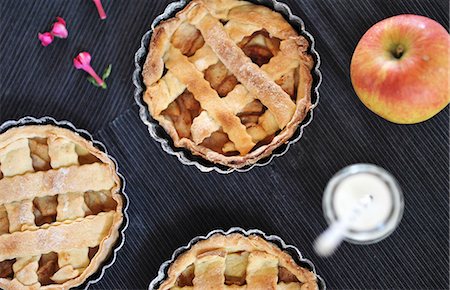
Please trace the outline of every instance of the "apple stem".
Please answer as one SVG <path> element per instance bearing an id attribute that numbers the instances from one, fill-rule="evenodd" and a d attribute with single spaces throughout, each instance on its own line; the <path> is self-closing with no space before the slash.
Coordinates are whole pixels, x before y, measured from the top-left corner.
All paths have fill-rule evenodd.
<path id="1" fill-rule="evenodd" d="M 404 52 L 404 48 L 403 45 L 400 44 L 396 46 L 394 53 L 393 53 L 395 58 L 400 59 L 402 56 Z"/>

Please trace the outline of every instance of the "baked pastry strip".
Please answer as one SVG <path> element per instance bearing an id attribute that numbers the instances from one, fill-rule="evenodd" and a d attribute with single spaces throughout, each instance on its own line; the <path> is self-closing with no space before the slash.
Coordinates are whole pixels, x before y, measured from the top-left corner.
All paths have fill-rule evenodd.
<path id="1" fill-rule="evenodd" d="M 70 192 L 85 192 L 90 190 L 97 191 L 111 189 L 114 185 L 114 180 L 111 175 L 111 170 L 108 164 L 94 163 L 77 166 L 79 165 L 45 171 L 41 171 L 10 177 L 5 177 L 0 180 L 0 198 L 5 204 L 36 197 L 49 196 Z"/>
<path id="2" fill-rule="evenodd" d="M 59 269 L 51 278 L 54 282 L 62 283 L 77 276 L 89 265 L 90 261 L 88 254 L 89 252 L 89 247 L 84 247 L 80 248 L 66 248 L 62 251 L 55 251 L 58 255 L 58 263 Z M 79 165 L 78 156 L 74 143 L 63 138 L 52 136 L 47 140 L 48 146 L 48 151 L 51 163 L 51 167 L 55 169 L 68 166 Z M 67 194 L 61 194 L 57 196 L 56 221 L 74 220 L 85 216 L 88 208 L 84 199 L 84 191 L 75 192 L 67 191 Z"/>
<path id="3" fill-rule="evenodd" d="M 193 279 L 193 283 L 194 287 L 209 289 L 222 289 L 225 282 L 225 278 L 224 274 L 225 270 L 225 258 L 226 252 L 222 251 L 216 251 L 212 253 L 209 252 L 199 256 L 197 260 L 194 263 L 194 270 L 195 278 Z"/>
<path id="4" fill-rule="evenodd" d="M 56 222 L 52 224 L 46 224 L 40 227 L 30 228 L 26 231 L 0 235 L 0 261 L 13 258 L 34 256 L 46 253 L 53 252 L 63 251 L 70 248 L 75 248 L 96 247 L 108 232 L 111 226 L 114 216 L 114 211 L 109 211 L 66 222 Z"/>

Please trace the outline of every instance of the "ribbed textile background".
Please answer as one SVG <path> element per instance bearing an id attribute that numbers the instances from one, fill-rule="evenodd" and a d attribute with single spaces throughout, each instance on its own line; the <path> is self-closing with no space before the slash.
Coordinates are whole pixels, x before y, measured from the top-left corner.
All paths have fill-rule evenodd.
<path id="1" fill-rule="evenodd" d="M 69 120 L 78 127 L 87 129 L 107 145 L 109 152 L 118 160 L 120 169 L 128 181 L 127 192 L 130 198 L 130 221 L 125 243 L 115 263 L 92 289 L 144 289 L 157 273 L 160 264 L 169 258 L 175 248 L 185 244 L 193 237 L 217 228 L 227 229 L 232 226 L 255 228 L 281 236 L 286 242 L 297 246 L 316 266 L 319 273 L 326 281 L 330 289 L 449 289 L 449 113 L 448 108 L 429 121 L 415 125 L 396 125 L 379 118 L 364 107 L 353 91 L 349 76 L 349 65 L 353 50 L 363 33 L 376 22 L 391 15 L 410 13 L 425 15 L 438 21 L 448 29 L 449 15 L 449 1 L 434 0 L 390 1 L 286 0 L 294 12 L 304 20 L 308 31 L 315 37 L 317 50 L 322 58 L 323 83 L 320 88 L 321 99 L 312 123 L 306 129 L 303 137 L 285 156 L 275 159 L 270 165 L 242 174 L 221 175 L 216 173 L 201 173 L 196 168 L 182 165 L 175 157 L 167 155 L 149 135 L 147 129 L 138 116 L 138 107 L 134 104 L 131 77 L 134 67 L 134 53 L 139 48 L 142 35 L 148 30 L 154 17 L 162 12 L 169 1 L 132 0 L 128 1 L 103 1 L 108 17 L 104 22 L 99 20 L 95 7 L 91 1 L 11 1 L 1 0 L 0 36 L 0 122 L 29 115 L 38 117 L 46 115 Z M 321 207 L 321 195 L 327 182 L 335 172 L 348 164 L 366 162 L 380 165 L 394 174 L 400 183 L 405 195 L 405 213 L 399 228 L 387 239 L 374 245 L 358 246 L 344 243 L 335 255 L 325 260 L 316 256 L 312 248 L 312 241 L 326 226 Z M 92 53 L 92 65 L 99 72 L 111 62 L 114 66 L 106 90 L 97 89 L 87 82 L 85 74 L 74 69 L 71 59 L 83 49 Z M 36 34 L 49 29 L 54 17 L 60 15 L 68 22 L 69 38 L 65 40 L 58 39 L 46 49 L 39 44 Z"/>

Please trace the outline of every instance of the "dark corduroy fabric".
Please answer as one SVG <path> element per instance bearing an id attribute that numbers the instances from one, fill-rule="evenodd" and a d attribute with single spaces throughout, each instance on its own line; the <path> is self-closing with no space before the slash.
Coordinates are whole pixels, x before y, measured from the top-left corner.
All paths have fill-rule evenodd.
<path id="1" fill-rule="evenodd" d="M 320 90 L 321 98 L 312 123 L 307 127 L 301 140 L 293 146 L 285 156 L 275 159 L 270 165 L 242 174 L 236 173 L 226 176 L 215 173 L 202 173 L 194 167 L 183 166 L 176 158 L 165 153 L 149 135 L 147 129 L 138 116 L 138 107 L 134 103 L 131 76 L 134 69 L 134 54 L 139 47 L 142 35 L 148 30 L 154 17 L 162 12 L 169 1 L 103 1 L 108 18 L 101 22 L 91 1 L 2 1 L 1 5 L 0 80 L 0 122 L 29 115 L 38 117 L 47 115 L 73 122 L 77 127 L 87 129 L 106 144 L 110 153 L 118 160 L 120 169 L 128 181 L 127 192 L 130 198 L 130 222 L 125 243 L 115 263 L 92 289 L 144 289 L 156 274 L 161 263 L 170 257 L 174 249 L 185 244 L 193 237 L 217 228 L 227 229 L 232 226 L 255 228 L 280 236 L 288 243 L 298 246 L 305 256 L 311 259 L 331 289 L 449 289 L 449 283 L 449 119 L 448 108 L 429 121 L 415 125 L 396 125 L 379 118 L 364 107 L 353 91 L 349 76 L 349 65 L 353 50 L 361 36 L 371 25 L 386 17 L 403 13 L 421 14 L 435 19 L 448 29 L 449 1 L 433 0 L 395 1 L 359 1 L 317 0 L 287 1 L 294 13 L 305 21 L 306 29 L 315 37 L 317 50 L 321 56 L 323 80 Z M 386 168 L 398 178 L 405 195 L 405 213 L 399 228 L 387 239 L 374 245 L 358 246 L 345 243 L 332 258 L 320 259 L 312 250 L 312 241 L 326 226 L 322 213 L 321 196 L 326 183 L 335 172 L 347 165 L 359 162 L 374 163 Z M 85 74 L 74 69 L 71 59 L 83 49 L 92 53 L 92 65 L 99 72 L 111 62 L 114 66 L 106 90 L 97 89 L 87 82 Z M 69 36 L 67 40 L 56 39 L 48 48 L 41 47 L 36 34 L 49 29 L 54 17 L 60 15 L 67 21 Z"/>

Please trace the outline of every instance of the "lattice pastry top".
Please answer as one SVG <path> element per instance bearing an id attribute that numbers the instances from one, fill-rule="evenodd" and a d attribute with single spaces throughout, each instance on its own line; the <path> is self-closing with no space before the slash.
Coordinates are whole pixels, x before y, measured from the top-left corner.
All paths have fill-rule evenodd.
<path id="1" fill-rule="evenodd" d="M 310 109 L 313 59 L 307 52 L 309 44 L 306 39 L 298 34 L 280 14 L 266 7 L 239 0 L 193 0 L 175 17 L 161 23 L 154 29 L 147 58 L 143 70 L 143 79 L 147 88 L 143 99 L 148 105 L 151 114 L 169 134 L 177 147 L 184 147 L 210 161 L 233 167 L 245 166 L 271 154 L 274 149 L 287 141 Z"/>
<path id="2" fill-rule="evenodd" d="M 248 237 L 236 233 L 225 236 L 221 234 L 216 234 L 207 239 L 194 244 L 191 249 L 184 253 L 175 260 L 168 270 L 168 277 L 159 288 L 160 290 L 173 289 L 213 289 L 217 290 L 224 289 L 259 289 L 309 290 L 318 289 L 316 275 L 307 269 L 297 265 L 291 256 L 273 244 L 256 235 L 252 235 Z"/>
<path id="3" fill-rule="evenodd" d="M 108 255 L 119 234 L 118 229 L 122 222 L 122 197 L 120 193 L 120 180 L 116 173 L 114 163 L 90 142 L 70 130 L 50 125 L 15 127 L 0 135 L 0 289 L 67 289 L 82 283 L 95 272 Z"/>

